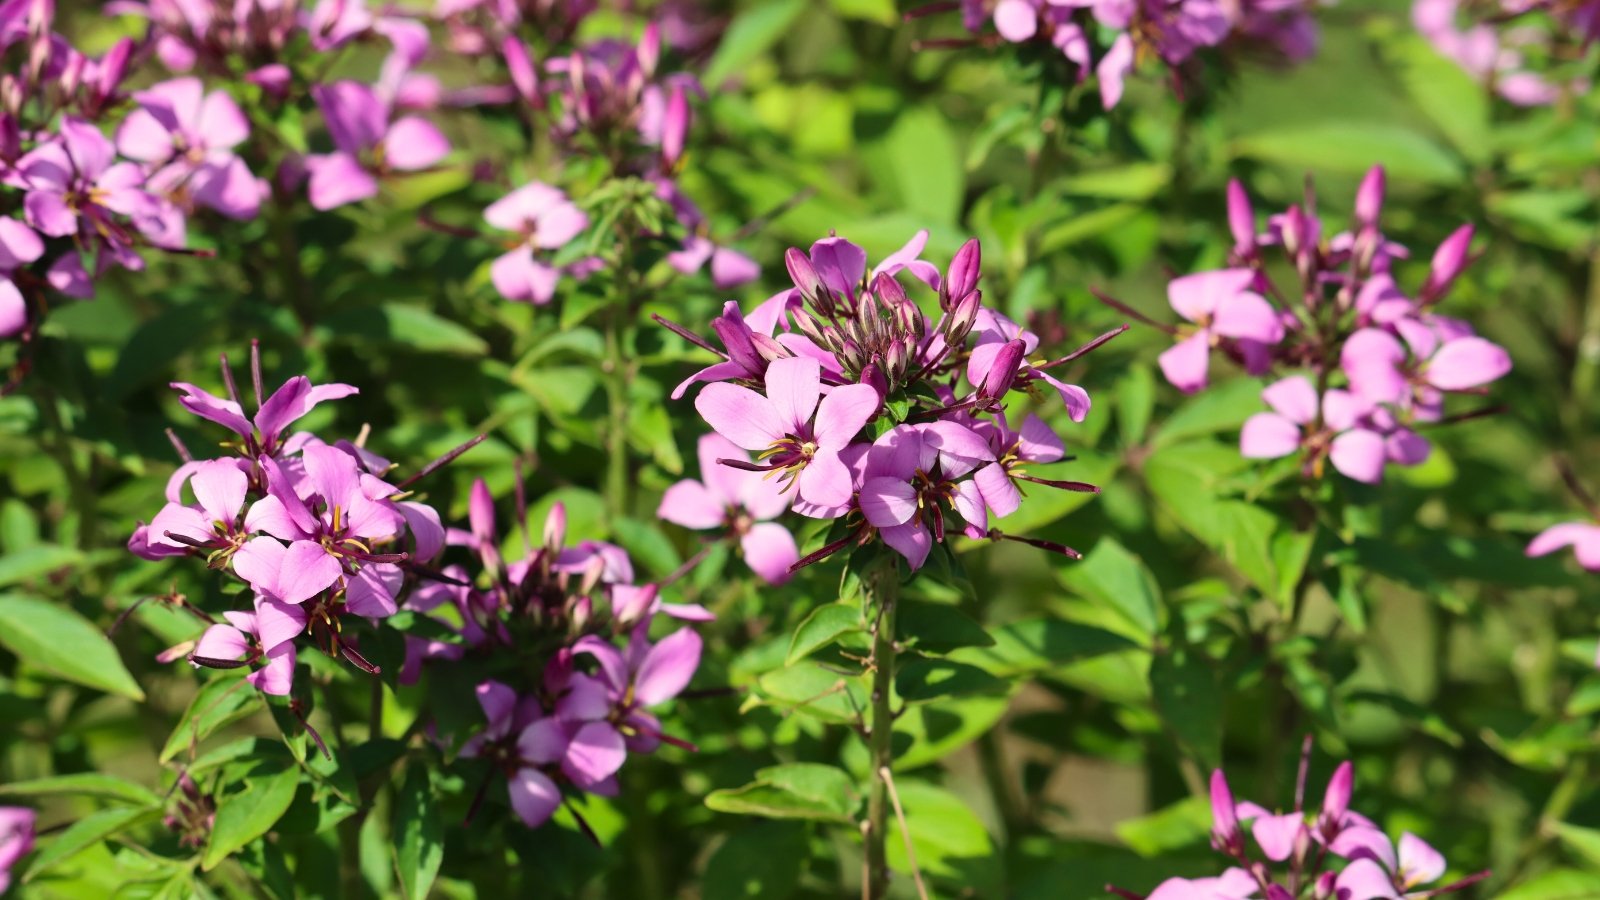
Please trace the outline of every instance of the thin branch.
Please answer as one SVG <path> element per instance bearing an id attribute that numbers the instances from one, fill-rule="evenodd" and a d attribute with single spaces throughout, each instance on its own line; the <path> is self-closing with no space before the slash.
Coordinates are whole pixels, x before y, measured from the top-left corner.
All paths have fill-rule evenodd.
<path id="1" fill-rule="evenodd" d="M 928 900 L 928 894 L 915 854 L 911 833 L 889 767 L 884 766 L 879 768 L 878 773 L 887 788 L 897 820 L 901 826 L 903 841 L 914 881 L 920 900 Z"/>

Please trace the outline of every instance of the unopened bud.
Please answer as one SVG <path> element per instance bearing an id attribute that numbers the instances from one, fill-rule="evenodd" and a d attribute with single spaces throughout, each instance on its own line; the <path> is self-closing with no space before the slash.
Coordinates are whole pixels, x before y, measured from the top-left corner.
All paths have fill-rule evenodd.
<path id="1" fill-rule="evenodd" d="M 949 265 L 941 294 L 942 305 L 948 310 L 950 301 L 960 299 L 974 290 L 981 276 L 981 248 L 977 238 L 970 238 L 957 252 Z"/>
<path id="2" fill-rule="evenodd" d="M 975 323 L 976 316 L 981 307 L 982 292 L 974 290 L 960 298 L 949 312 L 945 329 L 947 346 L 958 347 L 962 345 Z"/>
<path id="3" fill-rule="evenodd" d="M 982 384 L 978 386 L 978 393 L 981 398 L 987 400 L 997 399 L 1009 391 L 1014 383 L 1020 363 L 1025 352 L 1025 344 L 1020 338 L 1010 341 L 999 351 L 985 376 Z"/>
<path id="4" fill-rule="evenodd" d="M 1381 165 L 1375 165 L 1367 173 L 1357 191 L 1355 202 L 1355 218 L 1360 225 L 1369 227 L 1375 226 L 1380 216 L 1385 197 L 1386 183 L 1385 171 Z"/>
<path id="5" fill-rule="evenodd" d="M 874 362 L 868 364 L 862 369 L 859 382 L 873 387 L 879 396 L 880 403 L 884 402 L 887 398 L 889 390 L 889 383 L 878 363 Z"/>
<path id="6" fill-rule="evenodd" d="M 1468 253 L 1474 232 L 1472 224 L 1461 226 L 1441 243 L 1433 256 L 1429 275 L 1420 293 L 1422 302 L 1426 303 L 1437 299 L 1445 293 L 1464 269 L 1468 261 Z"/>
<path id="7" fill-rule="evenodd" d="M 803 297 L 815 303 L 824 290 L 822 281 L 808 257 L 799 248 L 789 248 L 785 254 L 785 263 L 791 278 Z"/>
<path id="8" fill-rule="evenodd" d="M 1247 193 L 1241 183 L 1236 179 L 1230 179 L 1227 189 L 1227 202 L 1229 227 L 1235 243 L 1235 252 L 1242 255 L 1254 252 L 1256 236 L 1254 211 Z"/>

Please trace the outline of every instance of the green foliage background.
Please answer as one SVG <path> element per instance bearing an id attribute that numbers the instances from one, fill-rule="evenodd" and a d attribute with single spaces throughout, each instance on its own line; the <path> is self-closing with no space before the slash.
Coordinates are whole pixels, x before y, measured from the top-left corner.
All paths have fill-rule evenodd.
<path id="1" fill-rule="evenodd" d="M 726 298 L 754 302 L 785 284 L 780 254 L 835 229 L 880 257 L 926 226 L 930 259 L 945 261 L 969 234 L 983 240 L 986 299 L 1078 342 L 1123 321 L 1089 294 L 1095 286 L 1164 321 L 1167 277 L 1223 263 L 1226 178 L 1243 178 L 1262 210 L 1297 200 L 1310 173 L 1319 210 L 1342 223 L 1361 173 L 1381 162 L 1391 175 L 1385 230 L 1414 251 L 1401 283 L 1420 283 L 1430 249 L 1462 220 L 1478 223 L 1481 255 L 1445 308 L 1511 350 L 1517 367 L 1494 391 L 1504 413 L 1435 432 L 1433 459 L 1373 490 L 1340 484 L 1332 517 L 1308 533 L 1293 466 L 1245 465 L 1234 448 L 1238 424 L 1260 407 L 1258 382 L 1238 376 L 1191 400 L 1166 387 L 1152 366 L 1167 337 L 1138 326 L 1072 369 L 1096 403 L 1085 424 L 1059 423 L 1077 457 L 1057 475 L 1102 484 L 1100 497 L 1036 491 L 1006 527 L 1085 550 L 1080 564 L 1014 546 L 965 546 L 948 589 L 925 581 L 908 609 L 931 652 L 897 684 L 912 710 L 896 725 L 900 787 L 919 864 L 940 896 L 1098 898 L 1106 881 L 1143 891 L 1167 875 L 1214 873 L 1203 774 L 1225 761 L 1237 792 L 1274 807 L 1289 803 L 1302 734 L 1315 734 L 1314 792 L 1340 757 L 1356 759 L 1358 809 L 1438 845 L 1458 875 L 1493 867 L 1477 896 L 1527 900 L 1600 896 L 1600 793 L 1596 789 L 1596 580 L 1561 558 L 1525 560 L 1521 548 L 1540 527 L 1580 516 L 1550 461 L 1560 451 L 1597 487 L 1600 349 L 1595 96 L 1529 112 L 1498 104 L 1420 41 L 1399 4 L 1349 3 L 1323 10 L 1324 44 L 1315 62 L 1291 71 L 1210 68 L 1182 101 L 1146 77 L 1112 115 L 1031 50 L 913 51 L 912 38 L 953 31 L 954 17 L 903 25 L 891 0 L 749 0 L 703 72 L 709 89 L 682 180 L 723 236 L 781 209 L 738 245 L 764 264 L 764 278 L 735 297 L 647 268 L 644 312 L 704 323 Z M 316 410 L 307 426 L 347 437 L 370 425 L 370 446 L 409 471 L 482 430 L 491 438 L 426 485 L 428 500 L 459 522 L 473 477 L 508 497 L 516 458 L 527 464 L 535 524 L 557 497 L 567 503 L 573 535 L 620 541 L 648 578 L 664 577 L 695 549 L 687 536 L 653 517 L 659 493 L 684 473 L 702 423 L 665 395 L 704 355 L 640 318 L 626 393 L 632 499 L 623 517 L 601 511 L 605 277 L 540 310 L 499 300 L 486 276 L 495 247 L 417 227 L 422 206 L 465 223 L 499 194 L 461 167 L 410 181 L 378 202 L 326 215 L 209 230 L 218 260 L 170 259 L 105 282 L 98 299 L 53 310 L 24 389 L 0 401 L 0 795 L 39 806 L 50 834 L 26 863 L 25 896 L 410 896 L 432 889 L 440 896 L 837 897 L 859 882 L 860 846 L 851 836 L 866 752 L 840 725 L 865 687 L 836 668 L 861 641 L 830 566 L 769 589 L 723 555 L 696 570 L 681 593 L 716 610 L 697 687 L 733 690 L 678 705 L 670 729 L 700 746 L 629 760 L 621 798 L 582 806 L 602 845 L 591 846 L 564 817 L 541 831 L 461 825 L 474 785 L 452 768 L 429 767 L 414 725 L 433 688 L 384 686 L 378 733 L 366 735 L 369 685 L 308 652 L 314 673 L 332 679 L 313 721 L 354 723 L 334 763 L 279 735 L 273 715 L 217 675 L 153 661 L 158 650 L 194 636 L 193 621 L 157 603 L 141 604 L 108 641 L 99 636 L 141 598 L 171 590 L 220 601 L 218 583 L 194 564 L 141 562 L 122 548 L 136 520 L 153 515 L 175 461 L 163 428 L 197 448 L 216 438 L 179 409 L 167 381 L 216 386 L 219 351 L 239 362 L 259 336 L 272 383 L 297 373 L 360 385 L 361 396 Z M 195 864 L 177 861 L 158 812 L 180 762 L 227 772 L 215 833 Z M 461 113 L 443 120 L 460 145 L 516 147 L 507 121 Z M 75 24 L 88 45 L 109 41 L 123 24 L 80 8 Z M 285 247 L 295 256 L 315 303 L 288 309 Z M 577 196 L 601 186 L 579 159 L 562 179 Z M 542 157 L 510 163 L 512 172 L 541 173 Z"/>

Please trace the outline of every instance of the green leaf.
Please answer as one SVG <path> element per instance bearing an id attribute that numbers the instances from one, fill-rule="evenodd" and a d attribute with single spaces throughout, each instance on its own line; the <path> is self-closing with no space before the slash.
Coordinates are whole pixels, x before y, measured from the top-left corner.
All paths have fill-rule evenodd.
<path id="1" fill-rule="evenodd" d="M 395 860 L 403 895 L 414 900 L 426 898 L 442 864 L 444 852 L 444 829 L 433 797 L 431 781 L 426 767 L 420 764 L 411 766 L 397 798 L 393 831 L 396 836 Z"/>
<path id="2" fill-rule="evenodd" d="M 62 795 L 88 796 L 100 799 L 115 800 L 140 806 L 154 805 L 160 802 L 156 794 L 140 785 L 109 774 L 93 773 L 79 773 L 67 775 L 54 776 L 0 785 L 0 796 L 31 797 Z"/>
<path id="3" fill-rule="evenodd" d="M 896 614 L 897 637 L 903 640 L 909 648 L 924 654 L 944 654 L 963 647 L 984 647 L 994 645 L 994 640 L 981 625 L 952 604 L 917 600 L 902 600 Z"/>
<path id="4" fill-rule="evenodd" d="M 1185 749 L 1208 769 L 1219 767 L 1221 760 L 1223 706 L 1214 663 L 1194 647 L 1175 647 L 1169 652 L 1157 654 L 1153 659 L 1149 676 L 1156 709 Z"/>
<path id="5" fill-rule="evenodd" d="M 488 352 L 488 344 L 473 332 L 420 306 L 395 302 L 376 308 L 366 307 L 352 308 L 329 315 L 322 323 L 335 337 L 394 344 L 415 351 L 451 353 L 466 356 L 482 356 Z"/>
<path id="6" fill-rule="evenodd" d="M 1189 399 L 1166 419 L 1151 440 L 1151 448 L 1163 448 L 1186 438 L 1237 430 L 1252 415 L 1265 409 L 1260 383 L 1249 379 L 1237 379 L 1212 386 L 1203 393 Z"/>
<path id="7" fill-rule="evenodd" d="M 209 871 L 245 845 L 267 833 L 288 809 L 295 796 L 300 781 L 300 769 L 279 763 L 268 763 L 257 767 L 243 779 L 244 790 L 219 797 L 212 831 L 202 861 L 202 868 Z"/>
<path id="8" fill-rule="evenodd" d="M 1069 588 L 1114 610 L 1118 616 L 1132 626 L 1147 645 L 1160 626 L 1160 592 L 1154 578 L 1140 559 L 1128 551 L 1112 537 L 1103 537 L 1080 563 L 1063 571 L 1062 580 Z"/>
<path id="9" fill-rule="evenodd" d="M 942 113 L 932 106 L 915 106 L 902 111 L 888 132 L 883 147 L 898 192 L 906 209 L 938 224 L 954 223 L 959 216 L 965 189 L 965 171 L 957 142 L 950 125 Z"/>
<path id="10" fill-rule="evenodd" d="M 1212 824 L 1210 804 L 1205 797 L 1191 796 L 1156 811 L 1119 823 L 1115 829 L 1119 838 L 1141 856 L 1152 857 L 1197 844 L 1208 834 Z"/>
<path id="11" fill-rule="evenodd" d="M 702 882 L 703 900 L 746 900 L 751 897 L 766 900 L 786 900 L 796 893 L 810 849 L 805 826 L 797 822 L 769 822 L 736 829 L 708 860 Z"/>
<path id="12" fill-rule="evenodd" d="M 59 569 L 78 564 L 82 559 L 82 554 L 75 549 L 47 544 L 36 545 L 7 550 L 0 558 L 0 586 L 7 586 L 43 577 Z"/>
<path id="13" fill-rule="evenodd" d="M 1150 367 L 1141 365 L 1130 368 L 1123 376 L 1118 389 L 1118 400 L 1116 411 L 1120 435 L 1124 447 L 1136 447 L 1141 443 L 1148 429 L 1155 402 L 1155 380 Z"/>
<path id="14" fill-rule="evenodd" d="M 53 867 L 102 842 L 107 838 L 126 830 L 159 818 L 163 811 L 158 807 L 139 807 L 102 810 L 91 814 L 75 822 L 52 840 L 34 859 L 24 877 L 23 881 L 29 881 Z"/>
<path id="15" fill-rule="evenodd" d="M 755 782 L 739 788 L 717 790 L 706 796 L 706 805 L 714 811 L 781 819 L 804 819 L 851 824 L 861 801 L 854 784 L 847 772 L 831 766 L 809 763 L 796 763 L 758 770 Z"/>
<path id="16" fill-rule="evenodd" d="M 1005 691 L 1006 682 L 976 666 L 945 659 L 915 659 L 903 666 L 895 677 L 895 688 L 900 697 L 909 702 L 926 701 L 956 695 Z"/>
<path id="17" fill-rule="evenodd" d="M 1462 156 L 1475 162 L 1483 162 L 1488 158 L 1491 145 L 1491 113 L 1489 92 L 1459 65 L 1441 55 L 1428 43 L 1416 35 L 1409 35 L 1398 44 L 1399 68 L 1405 88 L 1423 114 L 1429 117 Z"/>
<path id="18" fill-rule="evenodd" d="M 1066 193 L 1120 200 L 1145 200 L 1157 195 L 1171 180 L 1171 169 L 1166 163 L 1135 163 L 1067 176 L 1055 182 L 1059 189 Z"/>
<path id="19" fill-rule="evenodd" d="M 900 711 L 894 723 L 896 755 L 894 765 L 896 770 L 909 770 L 938 761 L 967 745 L 992 728 L 1006 712 L 1010 704 L 1010 694 L 974 695 L 950 698 L 931 705 L 907 705 Z M 904 750 L 900 750 L 902 737 L 910 741 Z"/>
<path id="20" fill-rule="evenodd" d="M 808 6 L 807 0 L 778 0 L 755 5 L 738 14 L 729 25 L 702 77 L 708 88 L 716 88 L 731 77 L 742 73 L 748 64 L 762 55 L 788 32 L 795 21 Z"/>
<path id="21" fill-rule="evenodd" d="M 1347 122 L 1325 122 L 1254 133 L 1237 138 L 1233 144 L 1233 155 L 1281 164 L 1296 169 L 1360 175 L 1376 164 L 1382 164 L 1391 179 L 1451 186 L 1462 181 L 1463 169 L 1458 159 L 1422 134 L 1400 126 L 1377 123 Z"/>
<path id="22" fill-rule="evenodd" d="M 101 631 L 71 609 L 32 596 L 0 594 L 0 643 L 23 660 L 60 678 L 139 701 L 144 700 L 144 693 L 123 664 L 116 649 Z"/>
<path id="23" fill-rule="evenodd" d="M 219 675 L 206 682 L 189 705 L 162 750 L 159 760 L 164 763 L 203 740 L 218 729 L 253 713 L 258 709 L 259 695 L 243 678 Z"/>
<path id="24" fill-rule="evenodd" d="M 1137 645 L 1125 637 L 1099 628 L 1055 619 L 1039 619 L 1014 623 L 991 631 L 994 643 L 992 647 L 963 649 L 951 654 L 949 658 L 973 664 L 999 677 L 1014 678 L 1050 670 L 1055 667 L 1121 651 L 1137 649 Z"/>
<path id="25" fill-rule="evenodd" d="M 831 6 L 841 17 L 859 19 L 875 22 L 882 25 L 891 26 L 897 23 L 898 17 L 894 0 L 829 0 Z"/>
<path id="26" fill-rule="evenodd" d="M 1501 892 L 1495 900 L 1591 900 L 1600 894 L 1600 875 L 1571 869 L 1561 869 L 1546 872 L 1526 882 Z"/>
<path id="27" fill-rule="evenodd" d="M 861 612 L 857 607 L 841 603 L 823 605 L 814 610 L 804 619 L 791 638 L 786 665 L 791 665 L 833 642 L 843 635 L 861 631 Z"/>
<path id="28" fill-rule="evenodd" d="M 1004 895 L 1004 863 L 983 823 L 960 798 L 946 789 L 915 779 L 897 779 L 896 786 L 918 865 L 926 877 L 952 885 L 973 896 L 992 897 Z M 891 817 L 887 842 L 888 862 L 895 871 L 909 874 L 911 867 L 905 849 L 905 837 L 897 817 Z"/>

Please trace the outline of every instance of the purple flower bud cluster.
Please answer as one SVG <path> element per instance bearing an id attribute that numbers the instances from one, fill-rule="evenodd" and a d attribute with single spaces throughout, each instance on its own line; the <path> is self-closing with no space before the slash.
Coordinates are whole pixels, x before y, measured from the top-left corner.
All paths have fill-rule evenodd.
<path id="1" fill-rule="evenodd" d="M 802 516 L 839 521 L 828 545 L 790 565 L 791 570 L 879 538 L 917 569 L 949 535 L 1020 540 L 1076 556 L 1070 548 L 1014 537 L 989 524 L 1019 508 L 1023 483 L 1093 493 L 1094 486 L 1028 475 L 1027 466 L 1065 459 L 1064 441 L 1038 416 L 1015 408 L 1028 397 L 1041 397 L 1081 422 L 1091 409 L 1087 392 L 1051 374 L 1122 331 L 1116 330 L 1061 358 L 1034 361 L 1039 337 L 982 303 L 980 244 L 970 239 L 943 272 L 920 257 L 928 236 L 923 232 L 869 271 L 864 249 L 836 235 L 819 240 L 807 252 L 790 248 L 785 259 L 794 286 L 775 295 L 747 316 L 731 301 L 711 324 L 721 347 L 659 317 L 672 331 L 723 358 L 679 384 L 674 397 L 705 381 L 694 402 L 703 419 L 739 453 L 702 447 L 702 475 L 708 486 L 725 478 L 714 465 L 757 474 L 782 488 L 780 497 Z M 777 514 L 777 500 L 744 495 L 734 484 L 699 498 L 684 524 L 700 527 L 738 526 L 740 510 Z M 765 575 L 789 549 L 770 532 L 771 546 L 744 549 L 752 566 Z M 896 276 L 909 271 L 922 300 L 939 312 L 931 319 Z"/>
<path id="2" fill-rule="evenodd" d="M 1481 872 L 1441 887 L 1426 888 L 1445 875 L 1448 865 L 1440 853 L 1416 835 L 1406 832 L 1395 843 L 1370 819 L 1351 809 L 1353 770 L 1348 760 L 1338 767 L 1327 785 L 1321 809 L 1313 816 L 1302 808 L 1307 769 L 1303 758 L 1294 808 L 1280 814 L 1248 801 L 1236 802 L 1223 771 L 1213 771 L 1210 788 L 1213 823 L 1211 838 L 1213 848 L 1236 864 L 1217 877 L 1169 878 L 1146 897 L 1113 887 L 1107 889 L 1130 900 L 1293 900 L 1304 897 L 1314 900 L 1383 900 L 1440 895 L 1457 891 L 1488 877 L 1489 871 Z"/>
<path id="3" fill-rule="evenodd" d="M 248 419 L 225 357 L 222 366 L 228 397 L 217 397 L 191 384 L 175 383 L 187 411 L 232 431 L 228 456 L 197 461 L 178 443 L 184 462 L 167 483 L 167 504 L 130 537 L 129 550 L 148 559 L 194 555 L 249 588 L 252 609 L 227 612 L 200 637 L 188 658 L 193 664 L 222 668 L 255 667 L 247 679 L 266 694 L 287 695 L 292 689 L 297 637 L 306 633 L 330 656 L 341 656 L 369 674 L 378 671 L 358 650 L 358 640 L 346 627 L 351 616 L 375 621 L 395 614 L 402 589 L 419 578 L 419 567 L 439 554 L 446 537 L 437 512 L 422 502 L 401 499 L 403 487 L 386 482 L 392 464 L 357 444 L 341 441 L 331 444 L 308 432 L 287 433 L 289 427 L 319 404 L 358 393 L 356 388 L 344 384 L 313 385 L 304 375 L 291 378 L 269 396 L 262 391 L 259 355 L 252 350 L 252 370 L 257 412 Z"/>
<path id="4" fill-rule="evenodd" d="M 1554 104 L 1563 94 L 1587 92 L 1591 80 L 1585 72 L 1566 76 L 1540 63 L 1582 56 L 1600 39 L 1600 1 L 1557 2 L 1553 0 L 1416 0 L 1412 9 L 1413 23 L 1437 51 L 1512 103 L 1523 107 Z"/>
<path id="5" fill-rule="evenodd" d="M 1227 3 L 1210 0 L 961 0 L 957 3 L 935 3 L 912 12 L 912 16 L 925 15 L 959 6 L 965 28 L 975 34 L 983 34 L 992 23 L 994 40 L 1016 43 L 1049 42 L 1075 69 L 1079 83 L 1094 73 L 1105 109 L 1116 107 L 1123 94 L 1125 81 L 1140 60 L 1154 59 L 1175 73 L 1203 49 L 1231 42 L 1263 48 L 1288 61 L 1302 61 L 1314 53 L 1319 39 L 1307 0 L 1249 0 Z M 938 45 L 953 46 L 961 42 L 941 41 Z M 1102 47 L 1099 42 L 1104 36 L 1110 41 Z"/>
<path id="6" fill-rule="evenodd" d="M 528 546 L 521 560 L 505 561 L 491 493 L 481 479 L 471 488 L 468 531 L 446 531 L 446 544 L 471 550 L 480 569 L 476 577 L 465 566 L 451 565 L 408 597 L 403 608 L 428 618 L 449 640 L 407 634 L 407 657 L 400 683 L 415 682 L 423 665 L 472 659 L 491 660 L 509 673 L 538 672 L 530 685 L 525 674 L 514 675 L 516 687 L 495 679 L 476 687 L 487 725 L 460 748 L 460 756 L 486 759 L 506 779 L 513 810 L 532 828 L 546 821 L 561 802 L 561 786 L 612 797 L 618 791 L 616 776 L 629 753 L 651 753 L 664 742 L 691 749 L 693 745 L 667 734 L 651 710 L 681 694 L 698 667 L 703 642 L 693 630 L 682 627 L 656 642 L 649 635 L 656 618 L 702 623 L 713 618 L 702 606 L 662 602 L 658 584 L 636 584 L 632 563 L 620 546 L 591 540 L 567 546 L 565 508 L 557 502 L 548 514 L 539 546 Z M 527 536 L 527 513 L 518 494 L 518 517 Z"/>
<path id="7" fill-rule="evenodd" d="M 1206 387 L 1211 353 L 1218 349 L 1254 375 L 1280 375 L 1261 395 L 1271 409 L 1245 422 L 1240 451 L 1248 458 L 1271 459 L 1303 452 L 1306 472 L 1319 478 L 1327 463 L 1354 480 L 1376 484 L 1387 464 L 1414 465 L 1426 460 L 1432 445 L 1414 429 L 1459 419 L 1444 416 L 1444 398 L 1451 393 L 1478 394 L 1511 369 L 1506 350 L 1475 334 L 1469 323 L 1433 312 L 1468 263 L 1472 226 L 1461 226 L 1436 249 L 1427 278 L 1413 296 L 1403 292 L 1390 266 L 1410 251 L 1386 238 L 1378 226 L 1384 195 L 1384 170 L 1374 167 L 1360 185 L 1352 227 L 1325 240 L 1322 223 L 1309 201 L 1270 218 L 1267 231 L 1258 234 L 1251 202 L 1237 181 L 1228 186 L 1229 221 L 1234 241 L 1229 268 L 1186 275 L 1171 281 L 1167 292 L 1173 309 L 1190 324 L 1175 329 L 1179 341 L 1159 357 L 1166 379 L 1186 393 Z M 1293 284 L 1280 284 L 1269 271 L 1269 254 L 1281 255 L 1294 275 Z"/>

